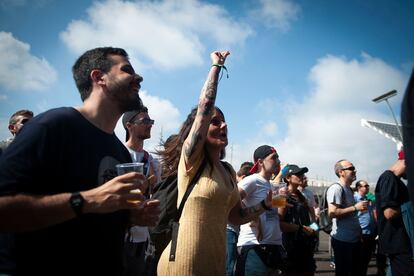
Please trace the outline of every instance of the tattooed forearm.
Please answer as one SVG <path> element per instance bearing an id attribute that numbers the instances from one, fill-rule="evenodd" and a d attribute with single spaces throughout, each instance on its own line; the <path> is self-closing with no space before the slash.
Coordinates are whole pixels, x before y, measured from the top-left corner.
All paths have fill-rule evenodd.
<path id="1" fill-rule="evenodd" d="M 240 209 L 240 216 L 243 218 L 252 217 L 252 218 L 256 216 L 262 212 L 263 210 L 260 204 L 257 205 L 249 207 L 243 208 Z"/>
<path id="2" fill-rule="evenodd" d="M 197 142 L 201 141 L 200 140 L 200 137 L 199 132 L 197 129 L 192 135 L 190 140 L 188 144 L 185 144 L 185 153 L 188 159 L 189 158 L 190 158 L 194 152 L 195 151 Z"/>
<path id="3" fill-rule="evenodd" d="M 206 116 L 210 114 L 215 103 L 217 91 L 217 80 L 218 79 L 214 78 L 215 79 L 209 78 L 206 82 L 203 88 L 203 90 L 201 94 L 200 104 L 201 112 L 204 116 Z"/>

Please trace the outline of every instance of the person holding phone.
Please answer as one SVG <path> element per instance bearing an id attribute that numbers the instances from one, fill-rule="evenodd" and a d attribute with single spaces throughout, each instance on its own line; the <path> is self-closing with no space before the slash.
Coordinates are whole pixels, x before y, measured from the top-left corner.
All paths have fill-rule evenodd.
<path id="1" fill-rule="evenodd" d="M 306 172 L 308 172 L 308 168 L 299 166 L 292 164 L 288 164 L 283 176 L 284 180 L 287 184 L 287 204 L 285 208 L 279 208 L 278 211 L 280 217 L 283 241 L 283 244 L 287 252 L 287 263 L 282 269 L 282 275 L 314 275 L 316 268 L 314 257 L 313 257 L 316 240 L 316 230 L 310 227 L 311 223 L 309 212 L 310 207 L 306 198 L 299 190 L 298 187 L 303 184 Z"/>

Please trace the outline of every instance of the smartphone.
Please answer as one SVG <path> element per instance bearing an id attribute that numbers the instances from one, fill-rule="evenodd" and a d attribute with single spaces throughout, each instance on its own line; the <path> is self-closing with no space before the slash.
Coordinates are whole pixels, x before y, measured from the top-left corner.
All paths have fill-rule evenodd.
<path id="1" fill-rule="evenodd" d="M 310 225 L 308 226 L 310 227 L 315 231 L 319 231 L 320 229 L 319 230 L 319 225 L 318 224 L 314 222 L 315 223 L 313 223 Z"/>

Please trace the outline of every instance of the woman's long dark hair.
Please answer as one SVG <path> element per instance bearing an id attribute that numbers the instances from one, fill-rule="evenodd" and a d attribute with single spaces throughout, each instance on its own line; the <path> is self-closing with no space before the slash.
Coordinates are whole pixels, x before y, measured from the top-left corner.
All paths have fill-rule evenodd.
<path id="1" fill-rule="evenodd" d="M 161 149 L 155 152 L 159 155 L 162 167 L 162 177 L 163 179 L 169 176 L 177 173 L 179 163 L 183 144 L 185 140 L 188 136 L 197 113 L 197 107 L 194 107 L 188 115 L 185 121 L 184 121 L 178 134 L 174 134 L 167 138 L 167 140 L 160 142 Z M 225 150 L 224 148 L 220 154 L 220 159 L 223 159 L 225 156 Z M 225 118 L 223 112 L 217 107 L 214 109 L 221 114 Z M 211 162 L 208 158 L 208 161 L 211 166 Z M 206 153 L 206 159 L 208 156 Z"/>

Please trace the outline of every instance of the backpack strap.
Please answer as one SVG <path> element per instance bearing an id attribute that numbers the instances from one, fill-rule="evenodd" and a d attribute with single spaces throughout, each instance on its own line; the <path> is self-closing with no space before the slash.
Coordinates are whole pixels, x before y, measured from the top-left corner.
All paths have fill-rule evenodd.
<path id="1" fill-rule="evenodd" d="M 175 256 L 177 244 L 178 231 L 179 227 L 179 220 L 181 216 L 185 203 L 190 194 L 201 175 L 205 167 L 207 162 L 207 158 L 204 158 L 202 162 L 195 175 L 190 182 L 184 195 L 181 201 L 174 220 L 172 224 L 171 245 L 169 257 L 169 261 L 175 261 Z"/>
<path id="2" fill-rule="evenodd" d="M 335 184 L 340 186 L 341 190 L 341 204 L 342 208 L 345 204 L 344 204 L 346 200 L 345 199 L 345 191 L 341 184 L 337 182 L 334 183 L 329 186 L 331 187 L 328 187 L 327 191 L 330 188 L 334 185 L 335 185 Z M 328 206 L 329 203 L 327 202 L 327 198 L 326 198 L 327 208 Z M 327 192 L 325 196 L 326 197 L 327 197 Z"/>

